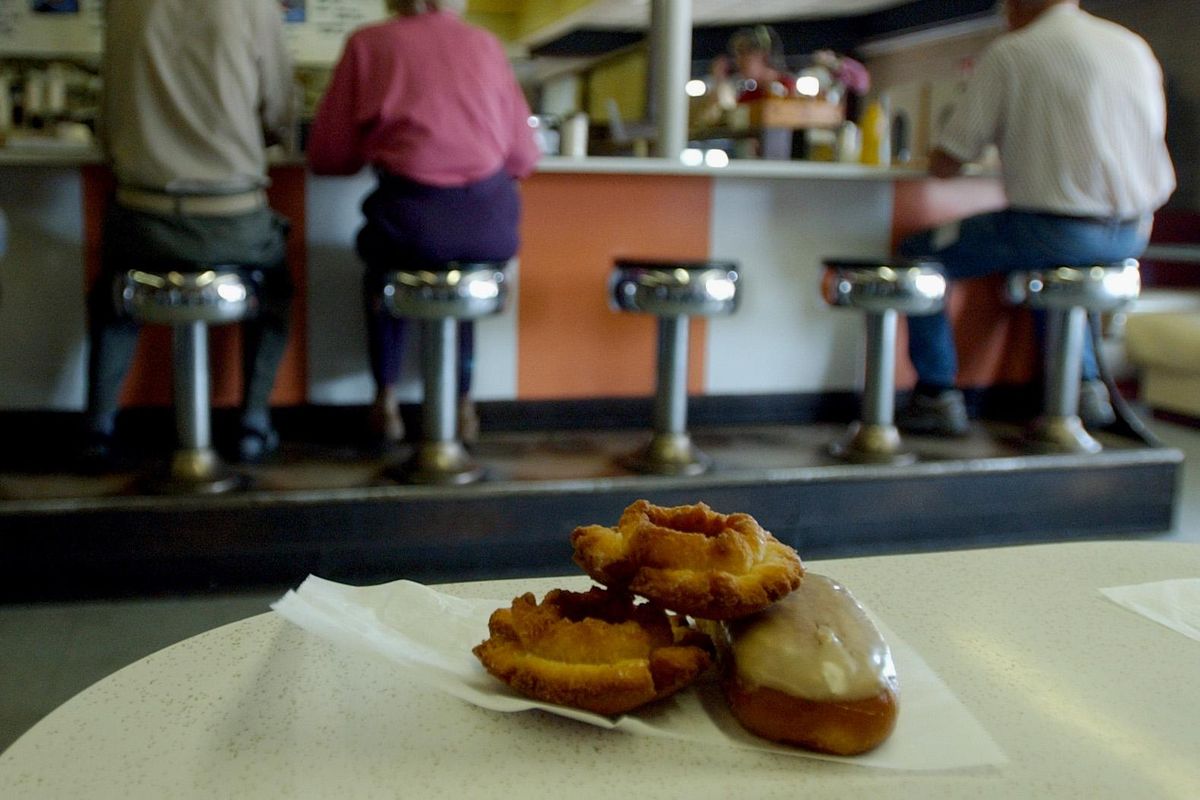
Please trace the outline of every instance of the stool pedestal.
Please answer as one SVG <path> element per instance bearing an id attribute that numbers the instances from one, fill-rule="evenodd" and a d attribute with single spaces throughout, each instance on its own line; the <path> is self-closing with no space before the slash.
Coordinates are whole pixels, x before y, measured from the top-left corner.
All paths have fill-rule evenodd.
<path id="1" fill-rule="evenodd" d="M 646 445 L 619 460 L 622 466 L 639 473 L 689 476 L 703 473 L 711 467 L 711 458 L 694 446 L 687 431 L 687 361 L 689 332 L 687 316 L 669 316 L 658 319 L 658 336 L 656 382 L 652 437 Z"/>
<path id="2" fill-rule="evenodd" d="M 929 314 L 940 310 L 944 301 L 945 279 L 934 263 L 890 264 L 858 260 L 826 260 L 827 273 L 823 288 L 825 300 L 832 306 L 854 308 L 864 311 L 866 330 L 865 374 L 860 419 L 852 423 L 843 436 L 829 445 L 829 452 L 836 458 L 852 463 L 901 464 L 915 462 L 916 455 L 906 448 L 894 421 L 895 354 L 899 313 L 914 315 Z"/>
<path id="3" fill-rule="evenodd" d="M 166 473 L 149 476 L 144 482 L 149 491 L 167 494 L 216 494 L 244 487 L 249 482 L 244 476 L 229 470 L 212 446 L 210 415 L 210 378 L 208 368 L 208 325 L 238 322 L 257 312 L 257 300 L 251 284 L 232 266 L 195 271 L 147 272 L 131 269 L 116 286 L 118 306 L 132 318 L 142 323 L 172 326 L 173 403 L 178 442 Z"/>
<path id="4" fill-rule="evenodd" d="M 458 437 L 456 407 L 457 397 L 457 318 L 420 319 L 420 341 L 421 367 L 424 389 L 422 408 L 422 438 L 411 457 L 385 471 L 388 476 L 403 483 L 431 485 L 458 485 L 476 482 L 484 477 L 485 469 L 473 461 Z"/>
<path id="5" fill-rule="evenodd" d="M 738 302 L 737 284 L 739 277 L 737 265 L 731 262 L 637 261 L 617 261 L 610 283 L 610 304 L 615 310 L 655 315 L 658 319 L 656 373 L 652 434 L 648 444 L 617 460 L 620 466 L 638 473 L 675 476 L 694 476 L 708 471 L 712 465 L 711 458 L 694 446 L 687 430 L 687 385 L 689 321 L 691 315 L 721 315 L 734 313 Z"/>
<path id="6" fill-rule="evenodd" d="M 1025 446 L 1037 453 L 1098 453 L 1103 447 L 1084 427 L 1078 413 L 1083 352 L 1088 331 L 1088 312 L 1116 311 L 1128 306 L 1140 294 L 1140 275 L 1138 262 L 1132 259 L 1118 264 L 1077 267 L 1060 267 L 1048 270 L 1015 273 L 1009 277 L 1008 289 L 1011 300 L 1047 312 L 1047 324 L 1044 364 L 1044 397 L 1042 414 L 1029 425 L 1024 435 Z"/>
<path id="7" fill-rule="evenodd" d="M 486 477 L 486 470 L 472 459 L 461 441 L 457 425 L 458 321 L 496 314 L 503 310 L 507 297 L 507 279 L 504 263 L 448 263 L 440 270 L 401 270 L 393 273 L 384 289 L 383 304 L 393 316 L 418 320 L 420 324 L 420 358 L 424 391 L 422 403 L 422 436 L 411 457 L 384 470 L 385 475 L 402 483 L 429 485 L 465 485 Z"/>
<path id="8" fill-rule="evenodd" d="M 894 420 L 895 349 L 898 323 L 897 313 L 893 308 L 877 313 L 868 313 L 865 319 L 867 332 L 865 376 L 860 419 L 850 424 L 844 436 L 830 444 L 829 452 L 839 459 L 854 463 L 910 463 L 916 460 L 915 454 L 905 448 Z"/>

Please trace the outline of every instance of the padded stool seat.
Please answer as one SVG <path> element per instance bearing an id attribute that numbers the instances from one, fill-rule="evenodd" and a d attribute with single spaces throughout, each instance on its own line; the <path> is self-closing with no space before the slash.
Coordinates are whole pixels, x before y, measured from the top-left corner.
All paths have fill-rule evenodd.
<path id="1" fill-rule="evenodd" d="M 1062 266 L 1051 269 L 1012 273 L 1009 278 L 1008 289 L 1011 300 L 1047 312 L 1045 371 L 1045 392 L 1043 412 L 1026 433 L 1027 442 L 1036 450 L 1047 452 L 1098 452 L 1103 448 L 1084 428 L 1078 414 L 1082 356 L 1087 329 L 1087 313 L 1092 312 L 1109 312 L 1126 308 L 1137 298 L 1140 291 L 1140 275 L 1138 261 L 1131 259 L 1119 263 L 1072 267 Z"/>
<path id="2" fill-rule="evenodd" d="M 391 273 L 383 289 L 383 305 L 392 316 L 420 320 L 420 354 L 424 391 L 422 410 L 422 437 L 413 455 L 405 461 L 387 470 L 388 475 L 404 483 L 427 484 L 465 484 L 480 480 L 486 471 L 471 459 L 462 443 L 457 426 L 456 402 L 458 321 L 478 318 L 499 313 L 504 309 L 509 294 L 505 262 L 450 263 L 442 270 L 398 270 Z"/>
<path id="3" fill-rule="evenodd" d="M 669 475 L 697 475 L 711 467 L 711 459 L 693 446 L 686 428 L 687 390 L 688 318 L 693 315 L 714 316 L 734 313 L 738 302 L 739 267 L 736 263 L 728 261 L 655 261 L 623 260 L 617 262 L 610 280 L 611 305 L 615 310 L 656 315 L 658 320 L 657 374 L 652 438 L 649 443 L 620 461 L 624 466 L 636 472 Z"/>
<path id="4" fill-rule="evenodd" d="M 895 352 L 898 314 L 923 315 L 935 313 L 943 307 L 947 284 L 938 264 L 932 261 L 888 262 L 851 259 L 826 259 L 823 295 L 828 305 L 865 311 L 867 333 L 866 364 L 861 419 L 851 424 L 845 436 L 832 444 L 829 449 L 835 457 L 855 463 L 907 463 L 916 457 L 904 448 L 894 421 Z"/>
<path id="5" fill-rule="evenodd" d="M 244 479 L 226 469 L 213 449 L 211 441 L 207 326 L 237 322 L 257 314 L 258 300 L 254 285 L 236 266 L 225 265 L 209 268 L 186 268 L 164 272 L 129 270 L 117 280 L 113 290 L 119 310 L 140 323 L 172 326 L 173 396 L 178 442 L 166 477 L 151 482 L 151 488 L 168 493 L 217 493 L 236 488 L 244 483 Z"/>

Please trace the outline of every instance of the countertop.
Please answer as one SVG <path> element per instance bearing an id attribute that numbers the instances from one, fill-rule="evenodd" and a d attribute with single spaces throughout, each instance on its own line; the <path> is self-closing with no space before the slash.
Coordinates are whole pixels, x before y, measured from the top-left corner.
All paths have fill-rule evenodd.
<path id="1" fill-rule="evenodd" d="M 671 158 L 595 157 L 576 158 L 559 156 L 547 156 L 538 161 L 536 172 L 548 174 L 648 175 L 780 179 L 889 181 L 923 179 L 928 177 L 926 170 L 906 167 L 884 168 L 854 164 L 820 162 L 734 159 L 725 167 L 689 166 Z M 40 146 L 0 147 L 0 166 L 40 166 L 54 168 L 101 164 L 104 160 L 100 150 L 93 146 Z M 271 159 L 272 166 L 295 166 L 303 164 L 303 159 L 292 156 L 276 156 Z M 989 177 L 994 173 L 975 170 L 966 172 L 966 176 Z"/>
<path id="2" fill-rule="evenodd" d="M 905 772 L 613 733 L 537 712 L 507 714 L 485 711 L 417 684 L 401 667 L 375 656 L 338 648 L 272 615 L 257 616 L 186 640 L 119 671 L 63 704 L 0 756 L 0 795 L 25 798 L 296 797 L 454 797 L 541 798 L 620 796 L 642 798 L 938 798 L 1194 798 L 1200 795 L 1200 695 L 1194 690 L 1200 643 L 1116 605 L 1098 592 L 1104 587 L 1200 576 L 1200 545 L 1111 541 L 811 562 L 808 569 L 838 578 L 933 669 L 1005 752 L 1009 762 L 998 766 L 933 772 Z M 576 577 L 471 583 L 444 587 L 449 594 L 506 601 L 520 592 L 587 585 L 586 578 Z"/>

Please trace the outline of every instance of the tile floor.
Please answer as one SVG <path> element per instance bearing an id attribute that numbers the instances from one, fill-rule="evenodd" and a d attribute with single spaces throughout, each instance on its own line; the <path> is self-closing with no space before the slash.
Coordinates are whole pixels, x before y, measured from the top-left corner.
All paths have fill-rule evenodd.
<path id="1" fill-rule="evenodd" d="M 177 597 L 97 602 L 0 606 L 0 733 L 0 750 L 6 747 L 43 716 L 87 686 L 118 669 L 161 648 L 211 628 L 264 612 L 285 587 L 273 591 L 214 596 Z M 1179 503 L 1173 527 L 1161 535 L 1163 539 L 1200 543 L 1200 430 L 1155 421 L 1151 427 L 1167 444 L 1180 448 L 1186 456 Z"/>

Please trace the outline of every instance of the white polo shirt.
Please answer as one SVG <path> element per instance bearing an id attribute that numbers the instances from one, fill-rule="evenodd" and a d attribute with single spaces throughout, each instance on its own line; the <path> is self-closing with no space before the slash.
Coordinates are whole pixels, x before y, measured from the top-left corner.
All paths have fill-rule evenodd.
<path id="1" fill-rule="evenodd" d="M 1165 203 L 1177 184 L 1165 141 L 1165 105 L 1161 68 L 1147 44 L 1137 35 L 1114 23 L 1090 15 L 1072 4 L 1052 6 L 1028 26 L 998 38 L 984 53 L 936 146 L 963 162 L 977 161 L 986 145 L 994 143 L 999 148 L 1007 197 L 1012 208 L 1070 215 L 1127 219 L 1147 215 Z"/>

